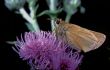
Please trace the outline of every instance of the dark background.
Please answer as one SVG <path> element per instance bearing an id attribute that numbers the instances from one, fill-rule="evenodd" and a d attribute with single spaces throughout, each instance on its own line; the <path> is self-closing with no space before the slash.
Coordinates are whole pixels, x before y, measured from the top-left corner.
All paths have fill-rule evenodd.
<path id="1" fill-rule="evenodd" d="M 109 1 L 110 0 L 82 0 L 82 7 L 83 5 L 86 9 L 86 10 L 85 14 L 81 14 L 80 12 L 77 12 L 72 18 L 70 22 L 84 27 L 89 29 L 104 33 L 105 35 L 106 33 L 107 38 L 104 44 L 99 48 L 95 50 L 84 54 L 84 58 L 81 64 L 80 69 L 81 70 L 110 70 L 110 59 L 109 61 L 110 54 L 110 50 L 107 49 L 110 47 L 110 28 L 109 23 L 110 25 L 110 13 L 109 8 L 110 10 Z M 6 41 L 12 41 L 16 40 L 16 36 L 20 36 L 21 33 L 23 33 L 28 30 L 25 25 L 24 23 L 25 21 L 20 15 L 16 15 L 15 13 L 8 10 L 4 5 L 4 4 L 3 0 L 0 0 L 0 57 L 0 68 L 1 68 L 0 70 L 29 70 L 29 67 L 25 61 L 22 61 L 17 54 L 17 53 L 14 52 L 11 47 L 12 45 L 7 44 Z M 39 18 L 38 19 L 39 23 L 42 30 L 50 30 L 49 25 L 49 21 L 47 20 L 48 16 L 43 16 Z M 39 12 L 45 9 L 47 9 L 46 5 L 45 0 L 41 0 L 39 1 L 40 5 Z M 62 12 L 59 17 L 60 18 L 64 19 L 65 14 L 66 13 Z"/>

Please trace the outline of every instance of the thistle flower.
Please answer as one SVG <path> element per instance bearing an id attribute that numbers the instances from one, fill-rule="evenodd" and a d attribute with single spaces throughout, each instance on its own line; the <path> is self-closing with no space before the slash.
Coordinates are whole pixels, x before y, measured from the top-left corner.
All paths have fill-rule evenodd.
<path id="1" fill-rule="evenodd" d="M 78 52 L 73 53 L 72 50 L 68 52 L 66 52 L 66 51 L 69 46 L 66 44 L 61 40 L 56 38 L 55 34 L 50 32 L 46 32 L 40 31 L 42 32 L 26 32 L 24 36 L 24 40 L 21 36 L 21 40 L 17 39 L 16 45 L 15 43 L 16 48 L 13 49 L 19 54 L 19 56 L 24 60 L 28 60 L 28 62 L 30 65 L 32 70 L 75 70 L 78 66 L 82 58 L 82 56 L 80 56 Z"/>
<path id="2" fill-rule="evenodd" d="M 26 0 L 5 0 L 5 6 L 10 10 L 22 8 L 26 2 Z"/>

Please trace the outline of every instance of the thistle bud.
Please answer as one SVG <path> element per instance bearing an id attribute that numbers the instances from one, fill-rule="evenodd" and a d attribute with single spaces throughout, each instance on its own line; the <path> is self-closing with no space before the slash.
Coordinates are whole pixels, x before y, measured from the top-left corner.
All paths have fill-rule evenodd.
<path id="1" fill-rule="evenodd" d="M 26 0 L 5 0 L 5 5 L 9 10 L 18 9 L 22 8 L 26 2 Z"/>
<path id="2" fill-rule="evenodd" d="M 64 0 L 63 3 L 65 12 L 68 13 L 73 14 L 78 10 L 76 9 L 80 6 L 81 2 L 80 0 Z"/>

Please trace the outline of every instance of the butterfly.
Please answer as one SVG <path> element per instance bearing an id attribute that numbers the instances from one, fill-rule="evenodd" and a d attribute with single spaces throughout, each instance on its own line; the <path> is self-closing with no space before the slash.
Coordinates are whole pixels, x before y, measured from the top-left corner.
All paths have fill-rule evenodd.
<path id="1" fill-rule="evenodd" d="M 75 24 L 68 23 L 60 19 L 58 19 L 57 18 L 56 23 L 58 23 L 58 24 L 54 31 L 55 32 L 57 37 L 63 39 L 63 41 L 64 41 L 72 46 L 72 48 L 74 48 L 78 50 L 79 51 L 83 50 L 81 51 L 85 52 L 88 52 L 92 50 L 94 50 L 100 47 L 104 42 L 106 38 L 107 37 L 103 34 L 99 32 L 93 31 L 79 26 Z"/>

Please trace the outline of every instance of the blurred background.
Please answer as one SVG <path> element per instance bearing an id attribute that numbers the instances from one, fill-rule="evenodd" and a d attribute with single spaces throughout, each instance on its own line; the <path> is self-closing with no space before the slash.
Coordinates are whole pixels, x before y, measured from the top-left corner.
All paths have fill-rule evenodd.
<path id="1" fill-rule="evenodd" d="M 73 15 L 71 20 L 70 22 L 81 26 L 92 30 L 104 33 L 107 37 L 107 38 L 104 44 L 99 48 L 93 51 L 86 53 L 84 53 L 84 57 L 79 69 L 80 70 L 110 70 L 110 49 L 109 51 L 110 45 L 110 11 L 109 0 L 82 0 L 82 6 L 84 6 L 86 10 L 87 11 L 83 14 L 82 15 L 79 11 L 74 15 Z M 21 35 L 21 33 L 23 34 L 24 32 L 29 31 L 26 27 L 25 23 L 24 25 L 25 20 L 20 16 L 22 15 L 18 15 L 13 12 L 8 10 L 4 5 L 4 0 L 0 0 L 0 57 L 0 64 L 1 70 L 9 70 L 29 70 L 29 67 L 27 63 L 21 59 L 19 58 L 18 54 L 13 51 L 11 47 L 13 46 L 6 43 L 6 41 L 12 41 L 16 40 L 16 37 Z M 45 15 L 38 18 L 38 21 L 41 29 L 47 31 L 51 30 L 50 29 L 49 26 L 50 28 L 49 20 L 47 20 L 48 16 Z M 48 9 L 48 5 L 47 7 L 45 0 L 39 0 L 40 7 L 38 11 L 39 12 L 44 11 L 42 10 Z M 65 13 L 63 12 L 59 15 L 59 19 L 60 18 L 64 19 L 65 15 Z M 2 68 L 3 66 L 3 69 Z"/>

